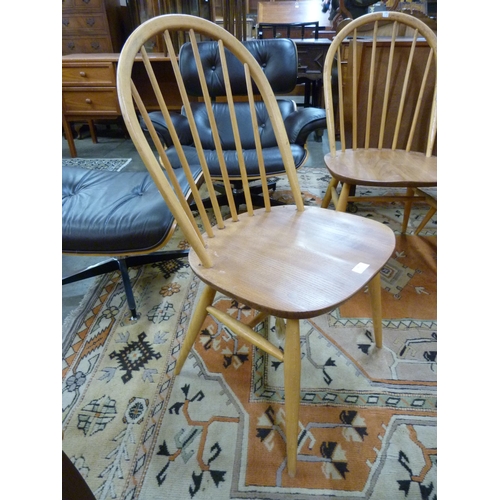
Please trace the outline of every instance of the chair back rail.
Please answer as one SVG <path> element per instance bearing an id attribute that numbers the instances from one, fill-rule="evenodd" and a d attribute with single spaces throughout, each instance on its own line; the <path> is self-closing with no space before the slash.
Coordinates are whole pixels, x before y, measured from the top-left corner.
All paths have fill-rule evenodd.
<path id="1" fill-rule="evenodd" d="M 411 16 L 397 12 L 386 12 L 369 14 L 373 23 L 373 36 L 368 37 L 357 29 L 365 24 L 367 15 L 352 21 L 341 30 L 332 43 L 325 61 L 324 78 L 328 81 L 328 72 L 335 66 L 339 76 L 338 95 L 334 96 L 332 86 L 326 87 L 325 98 L 330 146 L 335 151 L 335 132 L 340 134 L 341 150 L 363 148 L 383 148 L 425 152 L 428 157 L 435 152 L 437 129 L 436 101 L 437 97 L 437 38 L 432 30 Z M 379 22 L 385 25 L 392 21 L 392 36 L 379 37 Z M 413 28 L 413 37 L 401 39 L 398 35 L 401 25 L 407 25 Z M 338 106 L 338 124 L 333 110 Z M 347 47 L 347 62 L 344 54 Z"/>
<path id="2" fill-rule="evenodd" d="M 185 15 L 168 15 L 154 18 L 144 23 L 145 27 L 131 35 L 122 50 L 117 72 L 119 102 L 122 110 L 137 109 L 146 127 L 157 154 L 153 152 L 136 114 L 124 112 L 125 123 L 140 155 L 191 246 L 205 267 L 212 267 L 212 261 L 205 249 L 201 232 L 176 180 L 172 166 L 135 85 L 132 80 L 132 68 L 135 56 L 139 54 L 143 61 L 155 96 L 166 123 L 181 164 L 192 191 L 195 204 L 200 214 L 203 227 L 209 238 L 215 235 L 210 215 L 207 211 L 192 175 L 168 108 L 161 92 L 161 83 L 156 76 L 144 44 L 160 32 L 165 42 L 166 54 L 170 58 L 185 112 L 189 122 L 196 150 L 218 229 L 222 230 L 228 222 L 224 217 L 218 202 L 215 187 L 210 175 L 192 111 L 190 98 L 181 74 L 173 41 L 175 31 L 185 32 L 191 45 L 196 62 L 202 97 L 197 99 L 203 101 L 213 133 L 213 138 L 229 207 L 231 220 L 236 223 L 239 219 L 225 162 L 223 148 L 218 132 L 217 119 L 213 112 L 211 98 L 198 50 L 198 40 L 209 38 L 217 40 L 232 129 L 240 165 L 240 172 L 249 216 L 253 215 L 249 181 L 246 171 L 225 50 L 230 51 L 243 64 L 253 131 L 266 210 L 271 211 L 270 195 L 268 190 L 257 116 L 255 110 L 254 90 L 265 103 L 290 184 L 295 203 L 299 211 L 304 209 L 295 166 L 287 135 L 273 91 L 259 65 L 244 45 L 220 27 L 203 19 Z"/>

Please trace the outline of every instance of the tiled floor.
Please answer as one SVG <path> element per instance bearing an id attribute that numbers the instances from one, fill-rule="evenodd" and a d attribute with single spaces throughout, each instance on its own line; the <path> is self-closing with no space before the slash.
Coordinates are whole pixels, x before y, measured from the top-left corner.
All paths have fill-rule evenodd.
<path id="1" fill-rule="evenodd" d="M 75 141 L 78 157 L 85 158 L 131 158 L 132 160 L 123 170 L 138 171 L 145 169 L 144 165 L 131 141 L 125 137 L 124 132 L 115 125 L 109 126 L 97 124 L 98 144 L 93 144 L 87 129 L 82 130 L 82 138 Z M 62 295 L 62 318 L 63 322 L 69 313 L 78 306 L 95 278 L 89 279 L 63 286 Z M 67 276 L 99 262 L 105 259 L 98 257 L 69 256 L 63 255 L 62 260 L 62 275 Z M 308 142 L 309 157 L 305 166 L 323 166 L 323 158 L 327 144 L 326 134 L 324 134 L 322 142 L 316 142 L 312 136 Z M 63 136 L 62 141 L 62 158 L 71 158 L 67 142 Z"/>

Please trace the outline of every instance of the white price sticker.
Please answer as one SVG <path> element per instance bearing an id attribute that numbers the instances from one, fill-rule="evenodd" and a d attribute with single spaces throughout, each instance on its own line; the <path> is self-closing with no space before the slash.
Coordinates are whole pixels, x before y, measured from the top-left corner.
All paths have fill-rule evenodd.
<path id="1" fill-rule="evenodd" d="M 359 274 L 362 274 L 369 266 L 370 265 L 365 263 L 360 262 L 351 270 Z"/>

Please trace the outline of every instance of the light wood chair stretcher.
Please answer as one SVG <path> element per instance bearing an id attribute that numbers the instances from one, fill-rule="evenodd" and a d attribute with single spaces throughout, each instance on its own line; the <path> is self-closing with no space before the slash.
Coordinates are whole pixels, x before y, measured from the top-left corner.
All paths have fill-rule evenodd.
<path id="1" fill-rule="evenodd" d="M 326 208 L 332 201 L 337 211 L 345 211 L 348 204 L 363 201 L 379 202 L 396 201 L 404 203 L 405 210 L 402 225 L 402 232 L 406 231 L 413 203 L 417 201 L 431 204 L 431 210 L 416 230 L 417 235 L 437 209 L 437 201 L 421 189 L 437 186 L 437 164 L 436 147 L 437 125 L 437 39 L 435 33 L 418 18 L 403 13 L 386 11 L 365 15 L 349 23 L 337 34 L 326 56 L 323 76 L 325 82 L 330 81 L 333 70 L 337 72 L 340 85 L 324 85 L 325 104 L 330 151 L 323 160 L 332 178 L 321 205 Z M 368 186 L 386 188 L 406 188 L 404 194 L 394 194 L 394 189 L 385 189 L 390 195 L 356 196 L 355 186 Z M 377 37 L 379 23 L 383 23 L 386 28 L 392 24 L 392 35 L 388 37 Z M 413 29 L 413 37 L 400 39 L 397 35 L 403 25 Z M 362 30 L 368 26 L 373 29 L 373 36 L 367 36 Z M 336 189 L 340 182 L 342 186 L 339 196 Z M 342 54 L 347 44 L 347 58 Z"/>
<path id="2" fill-rule="evenodd" d="M 149 20 L 134 31 L 123 48 L 118 67 L 118 90 L 120 105 L 127 128 L 144 162 L 190 245 L 189 262 L 193 270 L 205 284 L 192 317 L 176 363 L 175 372 L 178 376 L 208 313 L 231 331 L 284 363 L 287 465 L 290 476 L 295 476 L 297 469 L 297 446 L 299 422 L 301 357 L 299 321 L 333 310 L 365 286 L 369 288 L 373 310 L 373 328 L 377 346 L 382 347 L 380 271 L 394 250 L 395 238 L 392 231 L 378 222 L 318 207 L 304 206 L 297 175 L 286 132 L 277 103 L 264 72 L 245 46 L 221 27 L 200 18 L 182 15 L 166 15 Z M 240 144 L 242 183 L 246 201 L 246 212 L 238 213 L 230 195 L 228 213 L 221 212 L 196 130 L 196 123 L 191 117 L 189 100 L 176 61 L 175 40 L 188 41 L 197 55 L 201 36 L 217 41 L 230 108 L 234 107 L 226 61 L 231 53 L 240 61 L 246 74 L 249 108 L 254 111 L 254 94 L 260 94 L 267 107 L 267 115 L 252 113 L 255 146 L 258 151 L 261 180 L 265 179 L 265 167 L 259 139 L 263 126 L 272 126 L 282 155 L 294 200 L 294 205 L 271 206 L 269 193 L 263 181 L 265 207 L 254 210 Z M 182 148 L 159 88 L 161 83 L 156 80 L 143 45 L 158 33 L 164 38 L 199 153 L 199 162 L 203 170 L 212 208 L 207 212 L 195 182 L 191 182 L 193 197 L 199 213 L 199 222 L 181 195 L 166 154 L 131 79 L 132 60 L 139 51 L 142 55 L 175 146 L 182 160 Z M 232 127 L 236 142 L 240 145 L 238 124 L 235 113 L 231 112 L 231 123 L 217 123 L 205 80 L 213 76 L 211 67 L 203 67 L 196 56 L 209 122 L 213 132 L 223 180 L 229 186 L 222 143 L 218 139 L 218 127 Z M 217 291 L 259 312 L 245 325 L 217 307 L 214 301 Z M 256 332 L 253 328 L 272 314 L 285 329 L 284 351 Z M 151 142 L 146 138 L 136 113 L 138 109 L 151 135 Z M 189 166 L 183 160 L 182 167 L 189 178 Z M 272 44 L 274 40 L 261 40 L 266 44 Z"/>

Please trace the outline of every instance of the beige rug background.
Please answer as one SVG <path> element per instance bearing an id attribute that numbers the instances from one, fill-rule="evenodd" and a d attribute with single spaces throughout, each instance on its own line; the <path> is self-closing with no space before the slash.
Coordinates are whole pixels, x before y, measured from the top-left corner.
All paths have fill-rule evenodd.
<path id="1" fill-rule="evenodd" d="M 436 437 L 437 339 L 436 302 L 436 237 L 430 234 L 422 238 L 411 236 L 398 237 L 398 246 L 386 275 L 389 290 L 384 290 L 384 347 L 376 350 L 364 293 L 335 311 L 301 323 L 302 373 L 298 474 L 293 480 L 286 474 L 282 365 L 232 335 L 212 318 L 208 318 L 180 376 L 173 378 L 176 357 L 202 286 L 183 260 L 131 270 L 140 319 L 131 323 L 118 273 L 98 279 L 71 324 L 66 325 L 74 340 L 63 360 L 63 448 L 99 499 L 288 499 L 349 498 L 372 499 L 437 499 L 437 446 Z M 305 199 L 316 203 L 328 178 L 322 169 L 302 169 L 301 173 Z M 397 230 L 401 215 L 398 207 L 388 206 L 361 208 L 357 215 L 376 217 Z M 217 306 L 239 318 L 250 320 L 255 311 L 219 296 Z M 262 333 L 278 343 L 272 320 L 259 326 Z M 425 209 L 417 207 L 410 223 L 415 228 Z M 183 246 L 181 233 L 169 245 Z M 286 196 L 285 190 L 278 188 L 277 196 Z M 435 219 L 428 232 L 435 232 Z"/>

